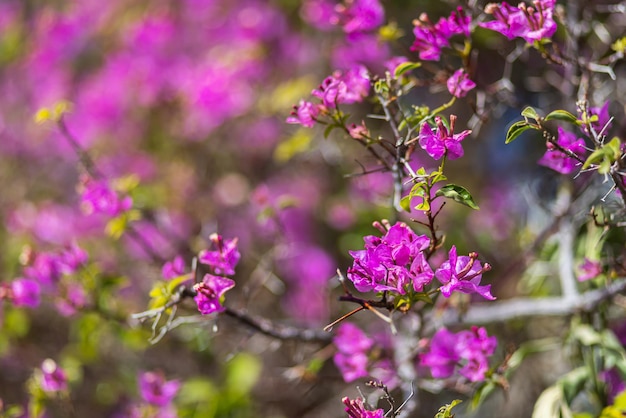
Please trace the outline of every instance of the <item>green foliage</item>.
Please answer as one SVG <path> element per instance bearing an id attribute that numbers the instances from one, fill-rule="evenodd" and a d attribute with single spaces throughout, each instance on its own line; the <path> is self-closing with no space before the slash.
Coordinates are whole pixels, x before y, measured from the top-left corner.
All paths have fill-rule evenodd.
<path id="1" fill-rule="evenodd" d="M 274 160 L 278 162 L 283 163 L 288 161 L 297 155 L 310 151 L 312 138 L 311 131 L 306 129 L 299 129 L 289 138 L 278 145 L 274 152 Z M 328 127 L 334 126 L 332 125 Z"/>
<path id="2" fill-rule="evenodd" d="M 572 123 L 577 123 L 579 122 L 576 116 L 564 110 L 556 110 L 551 112 L 543 119 L 547 121 L 553 120 L 557 120 Z"/>
<path id="3" fill-rule="evenodd" d="M 462 401 L 457 399 L 453 401 L 449 404 L 447 404 L 439 408 L 438 412 L 435 416 L 435 418 L 452 418 L 455 416 L 452 412 L 452 409 L 456 406 L 462 402 Z"/>
<path id="4" fill-rule="evenodd" d="M 621 147 L 621 142 L 618 137 L 614 137 L 610 142 L 606 144 L 601 148 L 594 150 L 584 163 L 582 168 L 584 169 L 588 168 L 593 164 L 598 164 L 598 172 L 601 174 L 608 174 L 612 165 L 622 156 Z"/>
<path id="5" fill-rule="evenodd" d="M 177 397 L 178 412 L 181 418 L 220 418 L 237 417 L 246 418 L 254 415 L 251 408 L 249 395 L 253 387 L 258 381 L 262 367 L 260 361 L 252 355 L 241 353 L 233 357 L 226 365 L 225 378 L 221 385 L 217 386 L 209 380 L 204 378 L 197 378 L 189 379 L 183 384 Z"/>
<path id="6" fill-rule="evenodd" d="M 471 208 L 477 210 L 479 209 L 468 190 L 461 186 L 453 184 L 449 184 L 444 186 L 436 192 L 436 196 L 442 196 L 451 199 L 455 201 Z"/>
<path id="7" fill-rule="evenodd" d="M 535 129 L 529 125 L 527 121 L 519 121 L 512 124 L 509 128 L 506 135 L 505 143 L 508 144 L 514 140 L 524 132 L 530 129 Z"/>
<path id="8" fill-rule="evenodd" d="M 411 62 L 404 62 L 397 66 L 394 72 L 394 75 L 396 78 L 401 76 L 408 72 L 409 72 L 420 67 L 421 67 L 421 63 Z"/>

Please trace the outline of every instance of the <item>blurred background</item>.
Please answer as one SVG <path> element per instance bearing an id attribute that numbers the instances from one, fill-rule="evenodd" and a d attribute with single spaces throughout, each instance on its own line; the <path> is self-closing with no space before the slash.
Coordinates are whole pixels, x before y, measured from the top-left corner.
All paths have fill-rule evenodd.
<path id="1" fill-rule="evenodd" d="M 284 123 L 293 107 L 334 70 L 362 63 L 374 74 L 384 75 L 384 62 L 400 55 L 414 61 L 412 23 L 424 11 L 435 21 L 457 7 L 456 1 L 384 1 L 386 30 L 399 30 L 396 41 L 386 43 L 378 31 L 352 39 L 328 19 L 333 1 L 179 0 L 126 1 L 0 0 L 0 259 L 3 283 L 21 276 L 32 258 L 77 243 L 89 253 L 89 267 L 64 280 L 63 291 L 49 292 L 38 309 L 26 310 L 3 303 L 0 339 L 0 397 L 5 405 L 27 403 L 32 372 L 46 358 L 54 358 L 69 371 L 75 416 L 120 417 L 138 397 L 137 376 L 141 371 L 159 370 L 168 378 L 184 382 L 176 402 L 181 417 L 303 417 L 342 416 L 341 397 L 358 395 L 355 384 L 346 384 L 332 363 L 332 347 L 275 340 L 252 331 L 229 317 L 205 318 L 172 330 L 158 344 L 150 345 L 150 325 L 129 321 L 129 314 L 146 310 L 154 284 L 162 280 L 162 264 L 181 255 L 188 271 L 193 253 L 208 247 L 210 234 L 217 232 L 227 238 L 237 237 L 242 258 L 234 278 L 238 286 L 228 294 L 227 305 L 285 324 L 319 329 L 354 307 L 336 301 L 342 292 L 335 272 L 352 264 L 347 250 L 363 249 L 363 236 L 373 234 L 372 221 L 396 217 L 390 207 L 392 184 L 390 173 L 359 174 L 378 166 L 365 149 L 337 131 L 324 138 L 323 128 L 308 129 Z M 464 143 L 467 157 L 449 164 L 450 180 L 468 187 L 481 209 L 477 213 L 461 205 L 447 204 L 438 224 L 461 254 L 476 251 L 495 268 L 484 277 L 500 300 L 520 294 L 546 295 L 559 290 L 549 282 L 554 247 L 540 242 L 539 266 L 523 253 L 551 222 L 551 206 L 559 190 L 590 180 L 567 180 L 536 163 L 545 150 L 545 141 L 530 134 L 505 147 L 504 132 L 525 105 L 575 112 L 576 87 L 570 77 L 547 65 L 535 51 L 518 48 L 494 32 L 479 30 L 474 34 L 471 64 L 478 90 L 448 112 L 458 115 L 457 131 L 470 127 L 474 132 Z M 121 182 L 143 217 L 133 222 L 133 236 L 115 237 L 106 214 L 87 214 L 80 196 L 85 174 L 77 148 L 86 152 L 104 178 Z M 553 377 L 545 372 L 551 357 L 539 358 L 519 379 L 519 391 L 497 394 L 488 409 L 509 416 L 528 417 L 532 402 Z M 425 64 L 415 75 L 428 80 L 403 100 L 433 107 L 450 100 L 440 75 L 458 68 L 460 63 L 446 57 L 442 62 Z M 559 319 L 495 325 L 489 330 L 500 337 L 499 356 L 526 338 L 558 334 L 564 325 Z M 623 31 L 624 16 L 581 7 L 575 11 L 582 22 L 588 13 L 599 12 L 598 27 L 589 30 L 580 54 L 596 52 Z M 614 134 L 622 133 L 624 81 L 617 81 L 611 89 L 595 86 L 592 106 L 611 100 Z M 67 100 L 72 108 L 64 117 L 65 134 L 55 123 L 35 124 L 37 110 Z M 388 127 L 365 116 L 378 110 L 369 103 L 350 106 L 351 122 L 366 120 L 369 127 L 389 136 Z M 459 396 L 445 390 L 442 395 L 422 393 L 420 416 L 433 416 L 439 406 Z M 83 309 L 62 309 L 71 288 L 84 294 Z M 354 317 L 355 322 L 383 332 L 384 326 L 366 315 Z M 416 152 L 413 167 L 435 168 L 426 155 Z M 609 186 L 594 182 L 589 201 L 603 197 Z M 57 403 L 50 405 L 49 416 L 71 416 Z M 194 318 L 195 305 L 189 301 L 178 312 Z M 475 18 L 483 10 L 472 2 Z M 569 366 L 562 360 L 554 372 Z"/>

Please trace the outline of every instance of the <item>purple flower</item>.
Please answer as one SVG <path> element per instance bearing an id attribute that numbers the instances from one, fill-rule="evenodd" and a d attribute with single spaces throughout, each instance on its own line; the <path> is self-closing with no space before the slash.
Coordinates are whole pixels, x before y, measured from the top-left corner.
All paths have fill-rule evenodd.
<path id="1" fill-rule="evenodd" d="M 471 331 L 464 331 L 457 334 L 458 339 L 456 348 L 460 357 L 468 361 L 458 372 L 469 380 L 473 382 L 481 381 L 485 379 L 485 373 L 489 370 L 488 357 L 493 354 L 497 345 L 497 339 L 494 337 L 489 337 L 485 329 L 473 326 Z"/>
<path id="2" fill-rule="evenodd" d="M 538 162 L 538 164 L 548 167 L 562 174 L 568 174 L 574 171 L 578 163 L 576 159 L 573 158 L 556 148 L 552 144 L 548 143 L 548 149 Z M 559 127 L 558 132 L 557 144 L 564 149 L 569 151 L 583 159 L 587 151 L 585 147 L 585 143 L 583 139 L 578 137 L 573 133 L 566 131 Z"/>
<path id="3" fill-rule="evenodd" d="M 586 258 L 585 258 L 583 263 L 579 267 L 581 274 L 576 278 L 581 282 L 593 279 L 600 275 L 602 272 L 602 266 L 600 262 L 596 261 L 592 261 Z"/>
<path id="4" fill-rule="evenodd" d="M 28 278 L 37 280 L 41 284 L 45 286 L 50 286 L 58 282 L 62 274 L 62 258 L 56 254 L 48 253 L 38 253 L 32 265 L 24 269 L 24 273 Z"/>
<path id="5" fill-rule="evenodd" d="M 61 270 L 66 274 L 72 274 L 87 263 L 88 259 L 88 255 L 86 251 L 74 243 L 67 249 L 61 253 L 60 258 Z"/>
<path id="6" fill-rule="evenodd" d="M 602 132 L 604 136 L 611 127 L 610 119 L 609 108 L 610 101 L 608 101 L 601 107 L 592 107 L 588 109 L 589 116 L 598 116 L 598 120 L 594 122 L 591 122 L 591 126 L 598 135 Z M 582 129 L 587 133 L 588 128 L 586 124 L 583 124 Z"/>
<path id="7" fill-rule="evenodd" d="M 485 13 L 493 15 L 497 20 L 478 24 L 482 27 L 501 33 L 509 39 L 513 39 L 517 37 L 521 37 L 529 43 L 552 37 L 557 29 L 557 25 L 553 18 L 553 14 L 556 0 L 534 0 L 535 9 L 521 2 L 516 8 L 507 3 L 490 3 L 485 8 Z"/>
<path id="8" fill-rule="evenodd" d="M 468 294 L 476 293 L 489 300 L 495 300 L 490 291 L 491 285 L 479 286 L 482 277 L 482 273 L 489 270 L 490 266 L 487 264 L 483 267 L 477 259 L 477 254 L 473 253 L 468 256 L 457 256 L 456 247 L 453 245 L 449 252 L 449 259 L 440 266 L 435 273 L 435 277 L 443 284 L 440 288 L 442 294 L 447 298 L 455 291 Z"/>
<path id="9" fill-rule="evenodd" d="M 360 125 L 352 124 L 348 127 L 348 131 L 350 136 L 355 139 L 361 140 L 365 140 L 370 137 L 370 133 L 368 128 L 365 125 L 364 121 L 362 121 Z"/>
<path id="10" fill-rule="evenodd" d="M 337 333 L 333 339 L 333 342 L 339 351 L 347 354 L 351 354 L 359 352 L 367 352 L 373 345 L 373 341 L 366 336 L 364 332 L 355 325 L 348 322 L 344 322 L 338 328 Z"/>
<path id="11" fill-rule="evenodd" d="M 304 0 L 300 9 L 300 14 L 304 21 L 321 30 L 329 30 L 335 27 L 339 19 L 334 7 L 336 6 L 334 2 L 327 0 Z"/>
<path id="12" fill-rule="evenodd" d="M 88 302 L 88 296 L 83 287 L 78 284 L 69 284 L 66 290 L 65 296 L 56 301 L 56 305 L 57 309 L 61 315 L 68 317 L 73 315 L 80 309 L 86 306 Z"/>
<path id="13" fill-rule="evenodd" d="M 143 400 L 155 406 L 164 407 L 170 404 L 178 392 L 180 385 L 179 381 L 177 380 L 166 381 L 164 377 L 161 373 L 149 372 L 145 372 L 139 375 L 139 390 Z"/>
<path id="14" fill-rule="evenodd" d="M 449 93 L 458 98 L 464 97 L 468 92 L 476 87 L 476 85 L 473 81 L 469 79 L 469 75 L 462 69 L 458 69 L 447 81 L 447 86 Z"/>
<path id="15" fill-rule="evenodd" d="M 360 292 L 375 291 L 394 291 L 402 294 L 406 293 L 407 286 L 411 285 L 415 289 L 421 289 L 432 281 L 433 276 L 430 267 L 421 253 L 430 246 L 430 240 L 426 235 L 417 236 L 406 224 L 399 222 L 388 229 L 383 237 L 368 236 L 364 237 L 365 249 L 357 251 L 349 251 L 354 260 L 353 266 L 348 269 L 347 276 Z"/>
<path id="16" fill-rule="evenodd" d="M 41 367 L 41 372 L 42 372 L 40 384 L 42 389 L 47 392 L 59 392 L 67 389 L 67 377 L 65 371 L 58 366 L 54 360 L 50 359 L 43 360 Z"/>
<path id="17" fill-rule="evenodd" d="M 368 375 L 367 369 L 368 357 L 364 352 L 360 352 L 349 354 L 338 352 L 333 357 L 333 361 L 341 373 L 345 382 L 351 382 L 357 379 Z"/>
<path id="18" fill-rule="evenodd" d="M 383 409 L 377 409 L 374 411 L 366 410 L 364 404 L 363 398 L 357 398 L 352 400 L 347 397 L 343 397 L 342 401 L 346 407 L 344 411 L 348 413 L 348 418 L 383 418 L 385 413 Z"/>
<path id="19" fill-rule="evenodd" d="M 420 364 L 429 367 L 433 378 L 446 378 L 453 375 L 456 367 L 461 366 L 458 372 L 472 382 L 484 381 L 486 373 L 489 369 L 488 357 L 494 354 L 497 343 L 496 337 L 488 337 L 486 329 L 473 326 L 471 330 L 463 331 L 455 334 L 444 328 L 437 331 L 431 339 L 429 351 L 420 356 Z"/>
<path id="20" fill-rule="evenodd" d="M 451 160 L 460 158 L 465 154 L 460 142 L 471 133 L 471 130 L 465 130 L 458 134 L 454 134 L 454 130 L 456 118 L 456 115 L 450 115 L 450 130 L 446 128 L 441 117 L 435 117 L 435 121 L 437 128 L 435 133 L 427 122 L 422 125 L 419 136 L 419 144 L 433 159 L 438 160 L 445 155 Z"/>
<path id="21" fill-rule="evenodd" d="M 420 59 L 436 61 L 440 59 L 441 51 L 444 47 L 450 46 L 449 39 L 455 35 L 463 35 L 469 38 L 470 32 L 471 17 L 465 14 L 464 10 L 459 6 L 457 10 L 453 11 L 448 18 L 442 18 L 435 24 L 432 23 L 426 14 L 422 14 L 419 19 L 413 22 L 415 26 L 414 30 L 415 40 L 410 49 L 413 51 L 418 51 Z"/>
<path id="22" fill-rule="evenodd" d="M 367 353 L 373 345 L 373 341 L 366 336 L 359 328 L 350 323 L 343 323 L 338 329 L 337 333 L 333 341 L 338 350 L 333 357 L 334 362 L 340 371 L 345 381 L 350 382 L 368 375 L 367 369 L 368 359 Z"/>
<path id="23" fill-rule="evenodd" d="M 338 7 L 340 21 L 344 31 L 348 34 L 358 33 L 372 31 L 379 27 L 384 21 L 384 9 L 378 0 L 346 0 L 346 5 Z"/>
<path id="24" fill-rule="evenodd" d="M 185 268 L 185 262 L 182 256 L 178 255 L 171 261 L 165 263 L 162 268 L 162 276 L 167 280 L 183 275 Z"/>
<path id="25" fill-rule="evenodd" d="M 117 216 L 124 212 L 129 210 L 132 206 L 132 199 L 128 196 L 122 197 L 105 181 L 94 180 L 90 178 L 85 178 L 82 183 L 83 190 L 81 196 L 81 205 L 86 214 L 101 213 L 113 217 Z"/>
<path id="26" fill-rule="evenodd" d="M 300 124 L 305 127 L 311 128 L 315 125 L 316 119 L 320 112 L 319 106 L 312 103 L 301 100 L 298 106 L 294 106 L 294 110 L 292 111 L 290 116 L 285 121 L 290 124 Z"/>
<path id="27" fill-rule="evenodd" d="M 39 283 L 35 280 L 24 278 L 20 278 L 11 282 L 10 299 L 15 306 L 23 306 L 33 308 L 37 307 L 40 303 L 40 297 L 41 291 Z"/>
<path id="28" fill-rule="evenodd" d="M 229 278 L 218 276 L 214 276 L 210 274 L 206 274 L 204 277 L 202 282 L 193 286 L 197 294 L 194 298 L 201 314 L 206 315 L 216 312 L 217 313 L 224 311 L 225 309 L 221 304 L 220 299 L 224 293 L 235 286 L 235 282 Z"/>
<path id="29" fill-rule="evenodd" d="M 460 355 L 457 351 L 456 347 L 458 339 L 457 335 L 443 328 L 435 333 L 431 339 L 430 350 L 420 356 L 420 364 L 429 367 L 433 378 L 446 378 L 450 376 L 454 373 L 454 368 L 460 359 Z"/>
<path id="30" fill-rule="evenodd" d="M 329 108 L 336 108 L 338 104 L 348 104 L 360 102 L 369 94 L 370 84 L 369 75 L 367 69 L 361 65 L 357 65 L 344 72 L 338 71 L 325 79 L 318 89 L 312 90 L 312 95 L 322 100 L 323 105 Z"/>
<path id="31" fill-rule="evenodd" d="M 237 248 L 238 239 L 236 238 L 225 240 L 218 234 L 213 234 L 209 237 L 215 249 L 211 251 L 207 250 L 204 250 L 199 253 L 198 260 L 199 262 L 210 266 L 216 274 L 234 275 L 235 271 L 235 268 L 241 256 Z"/>

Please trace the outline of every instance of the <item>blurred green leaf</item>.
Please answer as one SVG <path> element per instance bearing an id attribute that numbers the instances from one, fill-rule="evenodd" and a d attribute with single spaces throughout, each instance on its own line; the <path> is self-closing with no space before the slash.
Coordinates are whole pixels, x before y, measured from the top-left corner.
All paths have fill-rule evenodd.
<path id="1" fill-rule="evenodd" d="M 239 353 L 227 363 L 227 368 L 226 387 L 233 393 L 244 395 L 248 393 L 257 382 L 262 368 L 262 365 L 258 358 L 249 354 L 243 353 Z"/>
<path id="2" fill-rule="evenodd" d="M 452 413 L 452 409 L 456 406 L 462 402 L 463 401 L 456 399 L 458 400 L 454 400 L 449 404 L 445 405 L 439 408 L 438 412 L 435 416 L 435 418 L 453 418 L 454 416 Z"/>
<path id="3" fill-rule="evenodd" d="M 405 62 L 400 64 L 396 67 L 394 71 L 394 75 L 396 78 L 408 72 L 418 68 L 421 67 L 421 63 L 413 62 Z"/>
<path id="4" fill-rule="evenodd" d="M 274 152 L 274 160 L 281 163 L 288 161 L 297 155 L 310 151 L 312 138 L 311 131 L 307 129 L 298 129 L 292 137 L 280 143 L 276 148 Z"/>

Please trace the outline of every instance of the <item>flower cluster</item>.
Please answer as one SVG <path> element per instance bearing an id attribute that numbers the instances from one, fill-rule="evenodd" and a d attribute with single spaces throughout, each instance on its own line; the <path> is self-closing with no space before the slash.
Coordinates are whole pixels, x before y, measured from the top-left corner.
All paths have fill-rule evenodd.
<path id="1" fill-rule="evenodd" d="M 534 8 L 523 3 L 521 3 L 516 7 L 506 3 L 490 3 L 485 8 L 485 13 L 493 15 L 496 20 L 480 23 L 479 26 L 501 33 L 509 39 L 520 37 L 530 44 L 553 36 L 557 29 L 557 25 L 553 18 L 554 8 L 557 0 L 534 0 Z"/>
<path id="2" fill-rule="evenodd" d="M 34 253 L 28 248 L 23 254 L 23 258 L 26 265 L 23 271 L 23 276 L 12 281 L 9 286 L 0 288 L 0 297 L 8 298 L 15 306 L 35 308 L 40 304 L 42 289 L 50 293 L 58 293 L 60 289 L 58 285 L 63 275 L 71 275 L 87 264 L 88 254 L 76 244 L 73 244 L 61 252 L 48 252 Z M 83 289 L 78 285 L 69 285 L 65 297 L 59 300 L 59 310 L 66 315 L 71 314 L 77 308 L 86 305 L 86 296 Z"/>
<path id="3" fill-rule="evenodd" d="M 413 31 L 415 36 L 415 40 L 411 47 L 411 51 L 418 51 L 420 59 L 435 61 L 439 60 L 443 48 L 450 46 L 450 38 L 455 35 L 459 35 L 470 36 L 470 31 L 471 17 L 467 15 L 460 6 L 457 10 L 453 11 L 448 18 L 441 18 L 437 23 L 433 24 L 426 14 L 422 14 L 419 18 L 413 22 L 415 26 Z"/>
<path id="4" fill-rule="evenodd" d="M 302 100 L 298 106 L 294 106 L 291 116 L 287 118 L 286 122 L 292 124 L 300 124 L 306 127 L 313 127 L 319 115 L 324 114 L 328 114 L 332 109 L 336 109 L 339 104 L 350 104 L 360 102 L 369 94 L 370 86 L 370 80 L 368 71 L 363 65 L 356 65 L 345 71 L 336 71 L 330 76 L 326 78 L 318 88 L 313 90 L 311 94 L 315 97 L 319 99 L 321 103 L 314 103 Z"/>
<path id="5" fill-rule="evenodd" d="M 385 14 L 384 9 L 378 0 L 346 0 L 345 5 L 339 5 L 334 9 L 338 12 L 335 18 L 342 27 L 346 34 L 354 34 L 373 31 L 381 25 L 384 21 Z"/>
<path id="6" fill-rule="evenodd" d="M 347 412 L 349 418 L 383 418 L 385 413 L 383 409 L 377 409 L 373 411 L 365 409 L 364 401 L 361 397 L 352 400 L 347 397 L 343 397 L 342 401 L 346 407 L 345 408 L 345 412 Z"/>
<path id="7" fill-rule="evenodd" d="M 539 164 L 552 169 L 562 174 L 571 174 L 576 168 L 578 161 L 574 158 L 557 148 L 551 143 L 547 142 L 547 150 L 538 162 Z M 557 145 L 563 149 L 568 151 L 583 159 L 587 152 L 584 139 L 578 138 L 576 134 L 566 131 L 562 127 L 558 127 Z"/>
<path id="8" fill-rule="evenodd" d="M 368 375 L 367 367 L 368 361 L 368 357 L 367 353 L 372 347 L 374 343 L 367 335 L 355 325 L 346 322 L 339 327 L 333 341 L 337 349 L 333 359 L 336 366 L 337 366 L 346 382 L 351 382 L 357 379 Z"/>
<path id="9" fill-rule="evenodd" d="M 424 253 L 430 247 L 430 239 L 424 235 L 416 235 L 405 223 L 399 222 L 385 230 L 381 227 L 382 237 L 364 236 L 365 250 L 349 251 L 354 260 L 353 266 L 348 269 L 347 276 L 360 292 L 377 291 L 392 291 L 404 295 L 410 287 L 416 292 L 422 292 L 432 281 L 435 276 L 442 285 L 439 289 L 444 297 L 448 298 L 455 291 L 468 294 L 478 294 L 486 299 L 492 300 L 496 299 L 490 292 L 491 285 L 481 286 L 482 273 L 490 270 L 491 266 L 486 262 L 483 266 L 477 259 L 479 254 L 471 253 L 467 256 L 457 256 L 456 246 L 451 247 L 448 260 L 444 261 L 434 273 Z"/>
<path id="10" fill-rule="evenodd" d="M 237 238 L 225 240 L 219 235 L 213 233 L 210 238 L 214 248 L 211 250 L 205 250 L 200 253 L 198 258 L 199 262 L 208 266 L 214 274 L 206 274 L 203 278 L 202 282 L 195 284 L 193 288 L 196 293 L 195 300 L 199 310 L 202 315 L 221 312 L 225 309 L 221 303 L 221 299 L 224 293 L 235 286 L 235 281 L 222 275 L 233 275 L 235 272 L 235 268 L 241 256 L 237 247 Z"/>
<path id="11" fill-rule="evenodd" d="M 420 364 L 429 367 L 433 377 L 442 379 L 452 376 L 456 368 L 460 366 L 459 373 L 470 381 L 474 382 L 483 381 L 489 368 L 488 357 L 494 353 L 497 343 L 496 337 L 488 337 L 485 329 L 474 326 L 469 330 L 462 331 L 456 334 L 444 328 L 437 331 L 431 339 L 429 351 L 420 356 Z"/>
<path id="12" fill-rule="evenodd" d="M 464 155 L 464 151 L 461 145 L 461 141 L 467 137 L 473 131 L 469 130 L 465 130 L 457 134 L 454 134 L 454 129 L 457 116 L 451 114 L 450 119 L 449 130 L 445 125 L 441 117 L 435 117 L 436 130 L 434 132 L 429 123 L 425 122 L 421 125 L 419 136 L 419 144 L 433 159 L 438 160 L 444 156 L 451 160 L 460 158 Z M 461 90 L 453 90 L 456 92 Z"/>
<path id="13" fill-rule="evenodd" d="M 386 231 L 383 237 L 368 236 L 364 237 L 365 249 L 357 251 L 349 251 L 354 260 L 353 266 L 347 270 L 347 276 L 360 292 L 377 291 L 392 291 L 405 294 L 409 286 L 419 293 L 433 280 L 433 272 L 425 257 L 424 252 L 430 245 L 430 239 L 424 235 L 417 235 L 404 223 L 399 222 Z"/>

